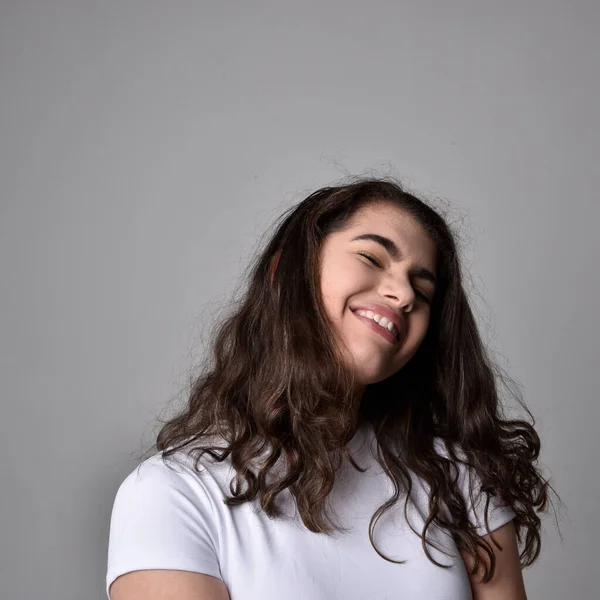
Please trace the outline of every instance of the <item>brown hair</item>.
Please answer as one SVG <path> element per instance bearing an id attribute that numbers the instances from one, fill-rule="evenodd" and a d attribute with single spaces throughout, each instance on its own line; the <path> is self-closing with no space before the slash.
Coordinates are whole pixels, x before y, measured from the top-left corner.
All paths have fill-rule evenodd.
<path id="1" fill-rule="evenodd" d="M 329 533 L 335 525 L 327 511 L 326 500 L 333 487 L 336 472 L 346 457 L 360 471 L 345 448 L 360 423 L 373 426 L 380 463 L 394 485 L 395 494 L 372 516 L 369 534 L 373 547 L 372 529 L 381 515 L 405 494 L 405 515 L 412 489 L 410 470 L 430 486 L 430 514 L 421 536 L 424 552 L 438 566 L 428 549 L 427 530 L 433 523 L 451 534 L 458 546 L 475 558 L 473 573 L 483 564 L 483 581 L 492 578 L 496 561 L 489 543 L 478 536 L 468 518 L 468 507 L 455 482 L 455 464 L 461 462 L 476 473 L 483 493 L 499 497 L 513 508 L 522 566 L 532 564 L 540 554 L 540 513 L 547 509 L 549 484 L 535 465 L 541 448 L 532 417 L 517 393 L 513 392 L 533 422 L 505 418 L 496 385 L 504 378 L 484 347 L 463 284 L 455 237 L 440 213 L 392 180 L 362 179 L 341 186 L 320 188 L 284 214 L 262 253 L 251 268 L 248 289 L 230 317 L 220 321 L 212 343 L 212 353 L 193 385 L 185 408 L 162 426 L 155 445 L 164 458 L 185 447 L 196 456 L 195 468 L 204 452 L 221 462 L 229 457 L 236 473 L 225 503 L 231 507 L 258 498 L 262 509 L 271 517 L 281 516 L 276 500 L 279 493 L 289 488 L 305 526 L 311 531 Z M 327 234 L 343 229 L 355 212 L 365 204 L 384 201 L 397 206 L 416 219 L 435 243 L 437 250 L 437 284 L 427 335 L 411 361 L 387 380 L 367 386 L 359 402 L 353 395 L 353 373 L 346 369 L 319 293 L 319 251 Z M 435 438 L 443 440 L 450 456 L 441 456 L 435 447 Z M 214 434 L 225 440 L 225 446 L 209 443 Z M 274 466 L 282 459 L 285 472 L 275 475 Z"/>

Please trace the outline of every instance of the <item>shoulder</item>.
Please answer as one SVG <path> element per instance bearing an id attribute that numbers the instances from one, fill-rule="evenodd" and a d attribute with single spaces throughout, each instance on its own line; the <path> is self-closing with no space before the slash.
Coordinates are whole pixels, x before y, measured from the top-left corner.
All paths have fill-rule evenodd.
<path id="1" fill-rule="evenodd" d="M 137 526 L 142 530 L 142 524 L 152 525 L 157 530 L 160 523 L 168 521 L 170 527 L 181 521 L 184 526 L 199 513 L 204 515 L 205 519 L 212 518 L 213 509 L 209 491 L 201 472 L 197 472 L 193 469 L 190 458 L 182 455 L 164 458 L 158 453 L 138 465 L 132 472 L 127 475 L 118 488 L 114 500 L 111 518 L 111 537 L 118 531 L 121 539 L 124 531 L 130 531 Z"/>
<path id="2" fill-rule="evenodd" d="M 135 518 L 139 519 L 153 517 L 157 519 L 176 519 L 188 521 L 203 516 L 203 521 L 216 518 L 222 495 L 221 474 L 227 470 L 227 465 L 213 465 L 203 457 L 196 465 L 193 457 L 181 451 L 168 456 L 158 453 L 145 460 L 129 473 L 119 486 L 115 496 L 112 515 L 112 519 L 118 522 L 120 518 L 129 517 L 130 513 L 135 512 Z"/>
<path id="3" fill-rule="evenodd" d="M 434 440 L 434 446 L 438 454 L 451 461 L 456 471 L 456 485 L 466 504 L 470 519 L 473 524 L 478 535 L 482 536 L 503 526 L 510 522 L 516 515 L 512 507 L 501 497 L 493 495 L 483 489 L 481 479 L 476 470 L 468 464 L 466 454 L 459 445 L 453 445 L 451 452 L 449 442 L 437 436 Z"/>
<path id="4" fill-rule="evenodd" d="M 208 470 L 201 468 L 198 472 L 193 469 L 193 460 L 189 457 L 180 453 L 164 459 L 159 453 L 144 461 L 123 480 L 116 493 L 111 514 L 108 553 L 107 586 L 120 575 L 132 571 L 154 569 L 169 569 L 194 571 L 220 578 L 219 558 L 220 552 L 220 515 L 217 508 L 219 488 L 210 480 L 211 476 Z"/>
<path id="5" fill-rule="evenodd" d="M 186 496 L 191 499 L 199 500 L 205 495 L 211 497 L 219 494 L 223 478 L 229 474 L 230 468 L 230 460 L 219 463 L 206 452 L 197 460 L 199 449 L 191 444 L 169 454 L 158 452 L 141 462 L 122 482 L 117 490 L 116 501 L 125 502 L 130 498 L 137 499 L 150 495 L 157 495 L 164 500 L 169 499 L 174 500 Z M 208 446 L 212 449 L 221 447 L 211 438 Z"/>
<path id="6" fill-rule="evenodd" d="M 199 472 L 194 474 L 189 458 L 180 455 L 175 457 L 163 459 L 162 455 L 157 454 L 141 462 L 133 471 L 128 474 L 119 486 L 115 498 L 115 508 L 124 507 L 132 503 L 139 507 L 145 506 L 147 509 L 152 502 L 177 502 L 184 496 L 189 496 L 192 490 L 201 490 L 204 486 Z"/>

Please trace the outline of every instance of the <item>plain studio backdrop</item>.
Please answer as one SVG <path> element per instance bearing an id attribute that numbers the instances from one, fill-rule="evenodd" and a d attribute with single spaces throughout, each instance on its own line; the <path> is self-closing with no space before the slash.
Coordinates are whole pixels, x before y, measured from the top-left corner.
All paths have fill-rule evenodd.
<path id="1" fill-rule="evenodd" d="M 0 375 L 2 383 L 0 569 L 2 597 L 18 599 L 103 600 L 110 512 L 117 487 L 152 440 L 157 418 L 180 392 L 203 351 L 200 335 L 231 296 L 262 236 L 279 213 L 317 187 L 339 180 L 346 173 L 394 174 L 420 194 L 452 204 L 483 334 L 507 371 L 519 382 L 542 439 L 542 465 L 566 505 L 558 511 L 562 542 L 551 512 L 544 522 L 542 558 L 523 572 L 530 599 L 595 599 L 600 548 L 599 489 L 599 346 L 598 204 L 600 7 L 597 0 L 417 1 L 168 1 L 1 0 L 0 5 Z"/>

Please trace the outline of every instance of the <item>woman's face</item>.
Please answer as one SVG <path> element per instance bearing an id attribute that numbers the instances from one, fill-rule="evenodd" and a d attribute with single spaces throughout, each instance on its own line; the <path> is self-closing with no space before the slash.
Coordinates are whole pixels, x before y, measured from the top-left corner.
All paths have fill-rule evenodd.
<path id="1" fill-rule="evenodd" d="M 359 209 L 343 231 L 332 233 L 327 236 L 321 250 L 321 269 L 320 276 L 321 292 L 327 315 L 349 351 L 348 361 L 355 371 L 357 383 L 361 387 L 384 380 L 402 368 L 416 352 L 426 334 L 430 318 L 430 303 L 435 293 L 435 284 L 426 273 L 436 276 L 436 247 L 415 219 L 397 207 L 388 203 L 368 204 Z M 384 328 L 376 322 L 380 320 L 378 314 L 397 324 L 390 332 L 387 322 L 383 321 Z"/>

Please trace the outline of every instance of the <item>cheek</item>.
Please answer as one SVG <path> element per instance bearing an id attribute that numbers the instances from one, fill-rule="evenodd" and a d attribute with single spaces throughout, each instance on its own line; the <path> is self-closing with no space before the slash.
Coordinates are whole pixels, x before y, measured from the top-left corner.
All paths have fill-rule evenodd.
<path id="1" fill-rule="evenodd" d="M 339 295 L 339 290 L 334 287 L 329 285 L 327 281 L 322 283 L 321 292 L 322 302 L 328 319 L 333 326 L 338 330 L 341 326 L 341 322 L 343 317 L 344 303 L 344 299 Z"/>
<path id="2" fill-rule="evenodd" d="M 411 349 L 413 353 L 418 349 L 426 335 L 429 324 L 429 312 L 415 316 L 414 321 L 409 323 L 409 336 L 407 340 L 407 344 Z"/>
<path id="3" fill-rule="evenodd" d="M 353 285 L 350 283 L 356 279 L 350 276 L 345 276 L 342 270 L 338 268 L 326 271 L 321 280 L 321 293 L 324 305 L 327 310 L 329 315 L 336 320 L 340 319 L 343 315 L 344 308 L 353 292 Z"/>

